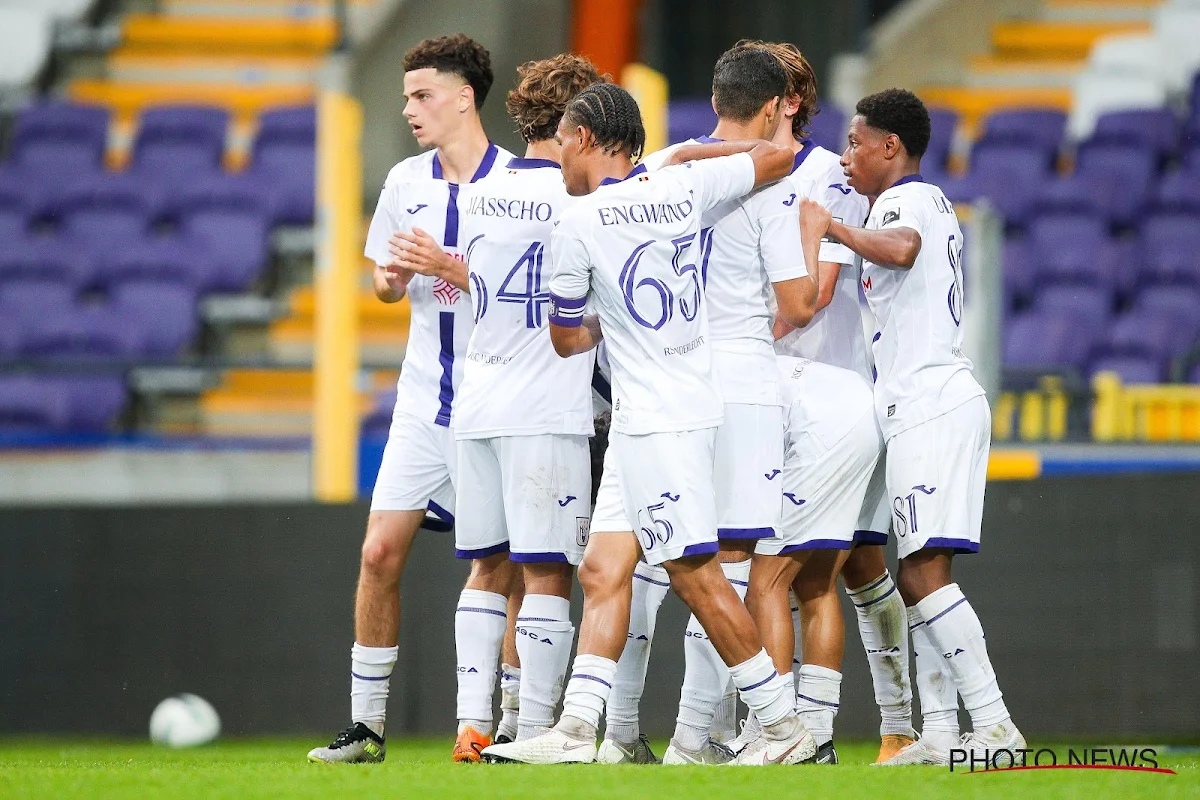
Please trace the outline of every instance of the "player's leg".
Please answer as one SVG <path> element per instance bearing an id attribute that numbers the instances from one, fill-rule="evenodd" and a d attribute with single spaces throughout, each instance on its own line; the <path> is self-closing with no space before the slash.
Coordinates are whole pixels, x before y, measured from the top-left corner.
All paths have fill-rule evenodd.
<path id="1" fill-rule="evenodd" d="M 1025 747 L 1025 742 L 1008 713 L 991 664 L 980 621 L 958 585 L 952 582 L 951 567 L 953 553 L 978 551 L 990 437 L 990 415 L 985 399 L 980 396 L 938 418 L 896 436 L 889 445 L 888 482 L 897 532 L 906 531 L 900 546 L 901 560 L 897 584 L 907 606 L 916 609 L 931 643 L 937 649 L 972 719 L 974 731 L 960 746 L 972 750 Z"/>
<path id="2" fill-rule="evenodd" d="M 800 609 L 803 663 L 798 672 L 796 687 L 797 710 L 802 720 L 812 733 L 818 746 L 817 763 L 838 763 L 833 743 L 833 723 L 840 705 L 841 665 L 844 650 L 845 630 L 837 584 L 837 577 L 850 553 L 850 549 L 817 549 L 810 551 L 793 584 Z"/>
<path id="3" fill-rule="evenodd" d="M 333 763 L 380 762 L 385 756 L 384 725 L 391 676 L 397 659 L 400 616 L 399 582 L 418 529 L 431 503 L 448 522 L 453 523 L 454 497 L 444 438 L 445 429 L 398 411 L 394 417 L 372 497 L 372 507 L 361 551 L 360 571 L 355 601 L 355 640 L 351 654 L 351 725 L 328 746 L 314 749 L 308 754 L 309 760 Z"/>
<path id="4" fill-rule="evenodd" d="M 455 552 L 458 558 L 471 560 L 471 572 L 460 596 L 455 615 L 458 734 L 452 757 L 455 762 L 477 762 L 482 749 L 491 743 L 493 728 L 493 699 L 501 648 L 508 621 L 508 597 L 514 584 L 516 568 L 508 559 L 509 544 L 504 515 L 502 484 L 495 439 L 470 439 L 458 441 L 458 480 Z"/>
<path id="5" fill-rule="evenodd" d="M 514 584 L 508 598 L 506 630 L 502 641 L 500 678 L 501 700 L 500 706 L 502 716 L 497 728 L 495 742 L 510 742 L 515 740 L 518 728 L 519 706 L 519 693 L 521 676 L 520 661 L 516 645 L 516 620 L 525 595 L 523 577 L 519 570 L 514 570 Z"/>
<path id="6" fill-rule="evenodd" d="M 780 407 L 727 403 L 723 424 L 716 430 L 713 481 L 722 572 L 741 599 L 746 595 L 754 546 L 759 540 L 772 537 L 778 516 L 783 433 L 782 411 Z M 705 750 L 710 739 L 724 743 L 736 738 L 736 693 L 725 665 L 693 613 L 688 623 L 684 638 L 685 672 L 673 743 L 688 758 Z M 673 761 L 674 752 L 664 758 Z"/>

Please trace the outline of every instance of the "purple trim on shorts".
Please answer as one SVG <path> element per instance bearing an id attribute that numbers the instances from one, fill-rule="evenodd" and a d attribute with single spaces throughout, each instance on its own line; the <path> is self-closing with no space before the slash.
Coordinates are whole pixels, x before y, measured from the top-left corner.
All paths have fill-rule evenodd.
<path id="1" fill-rule="evenodd" d="M 662 582 L 642 575 L 635 572 L 633 578 L 642 580 L 658 586 L 669 587 L 671 583 L 667 582 Z"/>
<path id="2" fill-rule="evenodd" d="M 897 591 L 897 587 L 893 585 L 891 589 L 887 591 L 884 595 L 864 603 L 853 603 L 856 608 L 862 609 L 867 608 L 875 604 L 880 602 L 889 597 Z"/>
<path id="3" fill-rule="evenodd" d="M 455 549 L 455 556 L 460 559 L 471 560 L 486 558 L 509 550 L 509 542 L 505 541 L 496 545 L 484 548 L 476 549 Z"/>
<path id="4" fill-rule="evenodd" d="M 366 676 L 360 675 L 352 671 L 351 673 L 353 678 L 366 681 L 384 681 L 389 679 L 391 675 L 390 671 L 386 676 Z"/>
<path id="5" fill-rule="evenodd" d="M 963 597 L 945 609 L 935 615 L 926 621 L 926 625 L 930 625 L 960 605 L 966 602 L 966 598 Z"/>
<path id="6" fill-rule="evenodd" d="M 570 679 L 584 679 L 593 681 L 602 684 L 610 689 L 612 688 L 612 684 L 600 678 L 582 673 L 573 673 Z"/>
<path id="7" fill-rule="evenodd" d="M 886 533 L 868 530 L 855 530 L 853 540 L 855 544 L 876 545 L 887 545 L 890 536 Z"/>
<path id="8" fill-rule="evenodd" d="M 739 692 L 747 692 L 765 685 L 780 676 L 777 672 L 767 678 L 748 687 L 737 687 Z"/>
<path id="9" fill-rule="evenodd" d="M 705 542 L 687 546 L 677 558 L 683 558 L 700 555 L 712 554 L 719 551 L 719 542 Z"/>
<path id="10" fill-rule="evenodd" d="M 785 546 L 777 555 L 785 555 L 801 551 L 818 550 L 847 550 L 851 549 L 853 543 L 849 541 L 837 539 L 815 539 L 804 543 Z"/>
<path id="11" fill-rule="evenodd" d="M 921 549 L 938 548 L 946 548 L 951 549 L 957 554 L 970 554 L 977 553 L 980 547 L 979 543 L 971 541 L 967 539 L 948 537 L 935 537 L 927 540 Z"/>
<path id="12" fill-rule="evenodd" d="M 775 537 L 775 531 L 773 527 L 756 527 L 752 528 L 730 527 L 728 528 L 718 528 L 717 533 L 719 539 L 756 539 L 771 538 Z"/>
<path id="13" fill-rule="evenodd" d="M 506 612 L 490 609 L 475 607 L 457 607 L 456 611 L 490 614 L 507 618 Z"/>
<path id="14" fill-rule="evenodd" d="M 453 525 L 455 521 L 454 515 L 450 512 L 442 507 L 434 501 L 430 500 L 427 505 L 428 511 L 432 513 L 437 517 L 448 524 Z"/>
<path id="15" fill-rule="evenodd" d="M 569 563 L 567 556 L 561 552 L 550 552 L 516 553 L 510 551 L 509 560 L 516 563 Z"/>
<path id="16" fill-rule="evenodd" d="M 816 704 L 827 707 L 838 708 L 840 704 L 826 701 L 822 701 L 799 693 L 796 694 L 797 698 Z"/>

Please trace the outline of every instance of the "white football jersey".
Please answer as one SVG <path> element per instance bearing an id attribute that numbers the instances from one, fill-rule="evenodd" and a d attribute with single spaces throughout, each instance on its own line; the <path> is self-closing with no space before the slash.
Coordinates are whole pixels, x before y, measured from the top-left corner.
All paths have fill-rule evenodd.
<path id="1" fill-rule="evenodd" d="M 780 183 L 760 188 L 747 197 L 725 201 L 703 215 L 701 266 L 716 371 L 725 403 L 777 405 L 778 399 L 772 342 L 769 284 L 807 276 L 801 249 L 796 202 Z M 648 155 L 645 161 L 650 169 L 657 169 L 676 148 L 691 144 L 703 144 L 722 141 L 705 135 Z"/>
<path id="2" fill-rule="evenodd" d="M 813 360 L 852 370 L 869 380 L 871 375 L 867 342 L 864 336 L 858 286 L 860 269 L 858 256 L 842 244 L 826 239 L 820 246 L 819 261 L 842 264 L 831 302 L 816 314 L 806 327 L 793 331 L 775 343 L 779 353 Z M 829 210 L 834 219 L 851 226 L 862 226 L 869 211 L 868 200 L 846 185 L 839 155 L 808 142 L 796 155 L 792 174 L 784 182 L 797 197 L 807 197 Z"/>
<path id="3" fill-rule="evenodd" d="M 779 387 L 784 409 L 785 431 L 785 459 L 799 452 L 811 453 L 830 450 L 856 427 L 861 417 L 870 410 L 871 383 L 853 371 L 806 359 L 777 356 Z M 806 446 L 806 441 L 819 443 L 818 447 Z"/>
<path id="4" fill-rule="evenodd" d="M 864 261 L 863 288 L 879 328 L 873 347 L 876 371 L 875 405 L 885 439 L 942 414 L 985 392 L 971 373 L 972 364 L 962 351 L 963 282 L 962 263 L 963 236 L 952 206 L 938 187 L 924 182 L 919 175 L 908 175 L 878 196 L 865 226 L 871 230 L 910 228 L 921 234 L 921 249 L 911 269 L 899 269 Z"/>
<path id="5" fill-rule="evenodd" d="M 553 226 L 572 200 L 566 192 L 559 165 L 548 160 L 515 158 L 487 178 L 464 188 L 460 196 L 461 227 L 460 238 L 465 244 L 475 325 L 467 347 L 462 384 L 458 391 L 454 417 L 455 436 L 460 439 L 539 434 L 593 434 L 590 384 L 595 354 L 589 353 L 562 359 L 555 352 L 549 337 L 547 314 L 551 268 L 548 246 Z"/>
<path id="6" fill-rule="evenodd" d="M 462 363 L 472 326 L 470 301 L 465 292 L 439 278 L 415 275 L 406 288 L 411 308 L 409 337 L 397 387 L 397 406 L 418 417 L 447 427 L 451 424 L 455 394 L 462 377 Z M 386 179 L 367 234 L 365 255 L 381 267 L 391 260 L 388 241 L 395 231 L 409 232 L 418 227 L 436 240 L 445 252 L 461 260 L 465 249 L 460 236 L 461 217 L 459 200 L 460 186 L 445 181 L 435 149 L 406 159 L 392 168 Z M 477 181 L 500 169 L 513 156 L 492 143 L 471 181 Z"/>
<path id="7" fill-rule="evenodd" d="M 719 425 L 723 419 L 723 402 L 713 373 L 710 335 L 701 275 L 703 214 L 720 204 L 747 194 L 754 186 L 753 160 L 745 153 L 727 157 L 698 161 L 649 173 L 641 164 L 623 181 L 609 179 L 565 213 L 552 236 L 551 320 L 558 325 L 579 325 L 590 296 L 603 331 L 612 370 L 613 430 L 630 435 L 702 429 Z"/>

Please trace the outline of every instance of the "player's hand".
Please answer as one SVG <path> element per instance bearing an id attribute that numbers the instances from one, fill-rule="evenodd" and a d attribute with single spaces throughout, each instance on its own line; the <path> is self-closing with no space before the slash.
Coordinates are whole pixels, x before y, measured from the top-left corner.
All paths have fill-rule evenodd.
<path id="1" fill-rule="evenodd" d="M 802 236 L 806 238 L 813 237 L 817 240 L 823 238 L 827 234 L 832 218 L 831 213 L 821 205 L 808 198 L 801 198 L 799 205 L 799 213 Z"/>
<path id="2" fill-rule="evenodd" d="M 417 227 L 410 233 L 397 230 L 389 240 L 389 251 L 393 257 L 392 262 L 398 268 L 433 277 L 442 277 L 454 260 L 444 252 L 430 235 Z"/>
<path id="3" fill-rule="evenodd" d="M 415 273 L 390 263 L 385 266 L 377 267 L 373 274 L 373 283 L 376 296 L 384 302 L 391 303 L 399 301 L 406 293 L 407 287 Z"/>

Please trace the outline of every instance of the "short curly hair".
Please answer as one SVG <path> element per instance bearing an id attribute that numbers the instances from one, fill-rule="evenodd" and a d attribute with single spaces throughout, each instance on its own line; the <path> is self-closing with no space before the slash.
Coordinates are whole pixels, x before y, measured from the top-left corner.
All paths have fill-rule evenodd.
<path id="1" fill-rule="evenodd" d="M 819 113 L 817 87 L 817 82 L 814 70 L 796 45 L 786 42 L 765 42 L 753 40 L 744 40 L 738 44 L 761 47 L 766 50 L 780 62 L 788 74 L 788 82 L 787 93 L 788 97 L 798 97 L 799 107 L 791 122 L 793 137 L 802 140 L 809 136 L 809 125 L 813 117 Z"/>
<path id="2" fill-rule="evenodd" d="M 479 43 L 462 33 L 451 35 L 424 39 L 408 51 L 404 56 L 403 67 L 405 72 L 432 67 L 436 71 L 458 75 L 473 89 L 476 110 L 481 109 L 494 80 L 489 51 Z"/>
<path id="3" fill-rule="evenodd" d="M 645 145 L 645 131 L 637 102 L 627 90 L 613 83 L 600 83 L 587 88 L 568 104 L 563 116 L 570 124 L 582 126 L 590 130 L 598 145 L 606 154 L 614 155 L 625 153 L 633 160 L 637 160 L 641 155 Z"/>
<path id="4" fill-rule="evenodd" d="M 863 98 L 856 104 L 856 114 L 862 117 L 868 126 L 887 132 L 896 134 L 905 147 L 909 155 L 916 158 L 922 157 L 927 149 L 931 133 L 931 124 L 927 108 L 917 96 L 908 90 L 892 88 Z"/>
<path id="5" fill-rule="evenodd" d="M 720 56 L 715 65 L 712 86 L 713 103 L 719 117 L 739 122 L 749 121 L 773 98 L 784 98 L 788 85 L 788 74 L 782 64 L 767 51 L 744 41 L 736 44 Z"/>
<path id="6" fill-rule="evenodd" d="M 517 124 L 522 139 L 527 143 L 553 139 L 560 120 L 568 103 L 587 87 L 609 81 L 609 76 L 600 74 L 594 64 L 584 58 L 570 54 L 560 54 L 552 58 L 524 63 L 517 70 L 517 86 L 507 94 L 505 106 L 507 113 Z"/>

